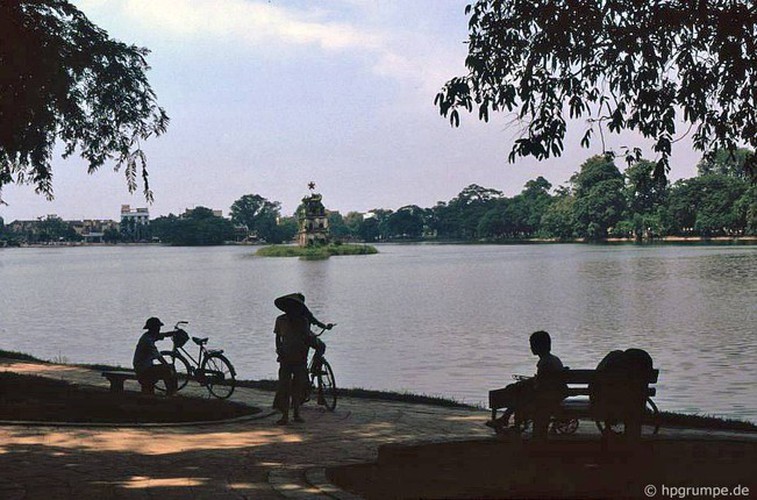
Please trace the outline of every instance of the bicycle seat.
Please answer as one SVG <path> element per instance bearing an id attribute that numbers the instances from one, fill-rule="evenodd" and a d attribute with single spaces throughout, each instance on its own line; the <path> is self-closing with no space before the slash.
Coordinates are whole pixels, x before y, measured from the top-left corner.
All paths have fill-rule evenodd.
<path id="1" fill-rule="evenodd" d="M 209 339 L 208 337 L 204 338 L 192 337 L 193 342 L 194 342 L 198 345 L 203 345 L 207 343 Z"/>

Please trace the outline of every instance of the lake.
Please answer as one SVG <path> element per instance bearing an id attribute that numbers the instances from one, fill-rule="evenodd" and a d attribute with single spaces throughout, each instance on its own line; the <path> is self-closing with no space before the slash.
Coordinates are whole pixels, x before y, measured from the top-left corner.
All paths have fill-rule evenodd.
<path id="1" fill-rule="evenodd" d="M 757 246 L 720 245 L 656 246 L 559 244 L 527 245 L 415 245 L 379 245 L 379 255 L 334 257 L 320 261 L 253 257 L 256 248 L 240 246 L 197 248 L 137 246 L 0 249 L 0 349 L 26 352 L 41 358 L 77 362 L 130 365 L 133 350 L 147 316 L 159 316 L 167 326 L 186 319 L 190 335 L 210 337 L 209 347 L 224 348 L 243 379 L 276 378 L 273 325 L 278 312 L 273 305 L 274 297 L 294 291 L 303 292 L 312 311 L 321 321 L 339 323 L 323 337 L 339 386 L 395 390 L 453 397 L 469 403 L 486 404 L 487 390 L 510 383 L 512 374 L 534 374 L 536 359 L 530 352 L 527 338 L 534 330 L 548 330 L 553 336 L 553 352 L 572 368 L 593 368 L 610 349 L 645 348 L 661 370 L 656 401 L 661 410 L 694 412 L 757 420 Z"/>

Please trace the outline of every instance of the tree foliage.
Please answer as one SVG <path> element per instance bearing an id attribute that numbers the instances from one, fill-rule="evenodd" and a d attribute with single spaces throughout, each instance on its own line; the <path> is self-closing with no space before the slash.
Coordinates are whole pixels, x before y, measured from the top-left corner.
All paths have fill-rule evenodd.
<path id="1" fill-rule="evenodd" d="M 33 184 L 37 192 L 53 198 L 51 161 L 54 145 L 59 141 L 64 147 L 64 158 L 77 152 L 88 162 L 88 172 L 92 173 L 108 161 L 115 160 L 115 170 L 123 167 L 129 192 L 137 188 L 137 176 L 141 174 L 145 198 L 151 201 L 146 158 L 141 148 L 141 141 L 165 132 L 168 122 L 167 114 L 157 104 L 155 95 L 146 77 L 148 50 L 111 39 L 106 32 L 89 21 L 81 11 L 65 0 L 5 0 L 0 3 L 0 188 L 13 182 Z"/>
<path id="2" fill-rule="evenodd" d="M 541 159 L 562 155 L 567 127 L 566 118 L 582 119 L 587 123 L 581 144 L 587 148 L 595 135 L 633 130 L 654 141 L 653 150 L 659 157 L 654 171 L 658 178 L 664 178 L 681 119 L 693 132 L 693 146 L 710 156 L 717 150 L 735 151 L 741 143 L 757 148 L 757 6 L 749 0 L 480 0 L 465 9 L 469 19 L 467 74 L 448 81 L 434 100 L 441 114 L 457 127 L 460 122 L 460 110 L 477 111 L 479 119 L 488 121 L 491 112 L 513 112 L 523 128 L 509 155 L 509 160 L 530 156 Z M 756 160 L 753 155 L 746 167 L 754 173 Z M 634 150 L 632 156 L 638 160 L 642 152 Z"/>
<path id="3" fill-rule="evenodd" d="M 64 221 L 60 217 L 54 216 L 49 216 L 40 222 L 36 236 L 38 242 L 72 241 L 78 241 L 80 238 L 70 224 Z"/>
<path id="4" fill-rule="evenodd" d="M 590 158 L 583 163 L 579 171 L 571 179 L 575 195 L 574 213 L 577 233 L 581 236 L 595 239 L 607 237 L 607 230 L 621 220 L 625 209 L 625 200 L 623 190 L 624 185 L 623 176 L 610 158 L 605 155 L 599 155 Z"/>
<path id="5" fill-rule="evenodd" d="M 574 207 L 575 203 L 575 197 L 567 193 L 563 193 L 556 196 L 543 215 L 541 222 L 541 229 L 546 236 L 563 240 L 574 238 L 576 224 Z"/>
<path id="6" fill-rule="evenodd" d="M 269 241 L 273 243 L 284 243 L 293 240 L 297 234 L 299 229 L 299 225 L 297 219 L 294 217 L 280 217 L 275 232 Z"/>
<path id="7" fill-rule="evenodd" d="M 739 204 L 748 192 L 748 185 L 742 180 L 722 174 L 711 174 L 703 176 L 678 181 L 672 186 L 668 210 L 671 215 L 674 231 L 684 234 L 689 233 L 707 236 L 712 235 L 718 235 L 728 231 L 743 231 L 747 225 L 747 206 L 743 201 Z"/>
<path id="8" fill-rule="evenodd" d="M 748 178 L 749 176 L 745 166 L 749 164 L 750 158 L 754 154 L 748 149 L 744 148 L 740 148 L 734 151 L 719 150 L 713 155 L 702 159 L 697 165 L 697 171 L 700 176 L 712 174 L 718 174 L 742 178 Z"/>
<path id="9" fill-rule="evenodd" d="M 416 239 L 422 237 L 424 225 L 423 209 L 415 205 L 409 205 L 400 208 L 396 211 L 389 215 L 386 224 L 387 231 L 389 238 L 403 238 Z"/>
<path id="10" fill-rule="evenodd" d="M 270 201 L 258 194 L 249 194 L 241 197 L 232 204 L 230 211 L 231 219 L 234 223 L 246 226 L 249 232 L 261 239 L 271 243 L 280 243 L 277 227 L 280 211 L 281 204 L 277 201 Z"/>
<path id="11" fill-rule="evenodd" d="M 174 245 L 193 246 L 220 245 L 234 238 L 235 232 L 232 222 L 222 217 L 215 215 L 211 209 L 204 207 L 197 207 L 181 216 L 169 215 L 155 219 L 151 222 L 152 234 L 163 242 Z"/>

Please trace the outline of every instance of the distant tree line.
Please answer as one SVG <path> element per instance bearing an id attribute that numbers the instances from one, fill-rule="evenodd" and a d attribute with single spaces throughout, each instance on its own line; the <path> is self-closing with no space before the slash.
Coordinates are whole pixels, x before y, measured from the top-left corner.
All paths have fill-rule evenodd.
<path id="1" fill-rule="evenodd" d="M 65 241 L 79 241 L 83 238 L 76 233 L 72 225 L 55 216 L 49 216 L 45 218 L 35 222 L 34 227 L 26 227 L 16 230 L 10 226 L 6 226 L 1 216 L 0 219 L 0 246 L 11 245 L 15 245 L 21 242 L 36 244 L 43 243 Z"/>
<path id="2" fill-rule="evenodd" d="M 230 219 L 217 215 L 209 208 L 199 207 L 189 210 L 179 216 L 171 214 L 154 219 L 150 224 L 151 235 L 162 242 L 175 245 L 218 245 L 233 241 L 243 241 L 273 243 L 289 242 L 299 230 L 295 217 L 282 217 L 280 211 L 280 202 L 268 200 L 257 194 L 248 194 L 241 197 L 232 204 L 230 211 Z"/>
<path id="3" fill-rule="evenodd" d="M 373 210 L 366 215 L 350 212 L 343 219 L 339 213 L 332 213 L 330 219 L 332 236 L 369 241 L 415 239 L 503 241 L 533 238 L 568 239 L 581 238 L 596 240 L 612 237 L 641 239 L 668 236 L 736 236 L 757 234 L 757 186 L 748 179 L 743 166 L 751 151 L 741 149 L 734 156 L 724 151 L 698 164 L 698 176 L 672 183 L 653 174 L 657 163 L 644 160 L 634 162 L 621 173 L 612 156 L 598 155 L 586 160 L 565 186 L 554 187 L 543 176 L 528 181 L 519 195 L 508 197 L 498 190 L 471 184 L 448 202 L 439 202 L 429 209 L 407 204 L 395 211 L 382 209 Z"/>
<path id="4" fill-rule="evenodd" d="M 610 237 L 642 239 L 669 236 L 699 236 L 704 237 L 757 235 L 757 184 L 751 181 L 743 166 L 753 152 L 741 148 L 733 155 L 723 151 L 697 164 L 698 176 L 671 183 L 654 175 L 656 163 L 644 160 L 633 162 L 621 173 L 612 156 L 598 155 L 587 159 L 565 185 L 555 188 L 542 176 L 529 180 L 519 194 L 508 198 L 500 191 L 471 183 L 452 199 L 427 208 L 407 204 L 397 210 L 375 209 L 367 213 L 328 211 L 330 236 L 337 241 L 396 241 L 409 240 L 500 241 L 542 238 L 565 240 L 580 238 L 599 240 Z M 153 219 L 147 227 L 131 228 L 122 226 L 120 231 L 106 230 L 102 240 L 108 242 L 131 241 L 156 241 L 177 245 L 216 245 L 231 241 L 282 243 L 292 241 L 298 230 L 297 216 L 281 216 L 281 202 L 268 200 L 257 194 L 246 194 L 232 204 L 229 219 L 216 215 L 210 208 L 198 207 L 178 216 L 172 214 Z M 36 243 L 81 240 L 70 224 L 56 217 L 48 217 L 26 232 L 14 232 L 0 220 L 0 246 L 19 242 Z"/>

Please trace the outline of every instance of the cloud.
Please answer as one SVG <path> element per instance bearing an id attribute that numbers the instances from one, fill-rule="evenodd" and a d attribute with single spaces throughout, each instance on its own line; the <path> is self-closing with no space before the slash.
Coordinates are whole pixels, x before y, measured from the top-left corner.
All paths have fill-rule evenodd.
<path id="1" fill-rule="evenodd" d="M 230 42 L 275 58 L 293 54 L 298 49 L 357 54 L 375 76 L 403 83 L 409 91 L 408 98 L 415 98 L 419 94 L 433 96 L 450 76 L 460 71 L 460 62 L 464 57 L 455 46 L 450 47 L 447 40 L 440 40 L 413 21 L 419 12 L 406 12 L 393 4 L 377 4 L 344 0 L 317 4 L 321 7 L 312 7 L 306 1 L 296 8 L 287 3 L 249 0 L 79 0 L 77 4 L 85 11 L 96 11 L 102 15 L 122 17 L 130 25 L 146 30 L 160 37 L 206 43 L 215 40 Z"/>
<path id="2" fill-rule="evenodd" d="M 376 50 L 382 45 L 381 35 L 362 30 L 348 23 L 331 21 L 325 11 L 316 9 L 298 10 L 286 8 L 280 5 L 242 0 L 128 0 L 120 4 L 131 19 L 151 28 L 168 32 L 176 36 L 194 38 L 225 38 L 243 41 L 254 47 L 264 45 L 314 45 L 327 50 L 360 49 Z"/>

